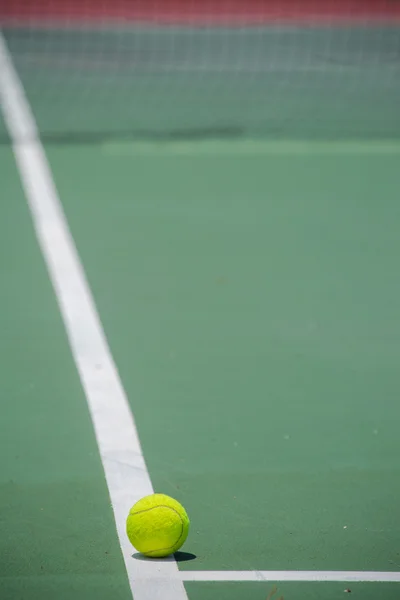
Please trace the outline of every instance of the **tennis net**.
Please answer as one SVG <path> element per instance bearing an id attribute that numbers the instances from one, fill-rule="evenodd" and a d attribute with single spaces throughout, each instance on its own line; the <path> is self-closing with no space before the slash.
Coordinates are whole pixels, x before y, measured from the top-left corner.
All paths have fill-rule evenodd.
<path id="1" fill-rule="evenodd" d="M 137 0 L 13 0 L 0 0 L 0 19 L 3 33 L 33 109 L 42 135 L 46 139 L 61 142 L 119 137 L 162 139 L 242 136 L 309 139 L 391 138 L 400 136 L 400 2 L 393 0 L 328 0 L 323 3 L 313 0 Z"/>

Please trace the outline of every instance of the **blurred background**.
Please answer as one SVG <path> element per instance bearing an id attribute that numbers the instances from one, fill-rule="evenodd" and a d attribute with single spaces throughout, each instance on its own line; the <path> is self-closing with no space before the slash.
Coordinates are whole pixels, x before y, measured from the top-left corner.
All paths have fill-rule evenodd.
<path id="1" fill-rule="evenodd" d="M 307 138 L 397 138 L 400 133 L 400 2 L 395 0 L 36 0 L 0 0 L 0 18 L 7 42 L 33 108 L 43 137 L 62 141 L 117 137 L 150 138 L 242 137 Z"/>

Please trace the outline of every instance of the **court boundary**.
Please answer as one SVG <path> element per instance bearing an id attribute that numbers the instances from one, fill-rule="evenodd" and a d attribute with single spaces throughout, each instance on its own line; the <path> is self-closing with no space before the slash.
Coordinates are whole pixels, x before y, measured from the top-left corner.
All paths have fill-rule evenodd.
<path id="1" fill-rule="evenodd" d="M 359 571 L 263 571 L 253 570 L 255 571 L 180 571 L 180 575 L 183 581 L 204 582 L 282 582 L 286 581 L 299 582 L 351 582 L 400 583 L 400 572 L 381 572 Z"/>
<path id="2" fill-rule="evenodd" d="M 139 139 L 135 141 L 107 141 L 101 142 L 101 149 L 103 153 L 112 157 L 136 157 L 151 156 L 158 157 L 204 157 L 223 158 L 227 156 L 281 156 L 346 155 L 350 156 L 371 155 L 395 155 L 400 154 L 400 140 L 392 139 L 383 139 L 359 140 L 355 139 L 326 141 L 322 140 L 288 139 L 272 140 L 268 139 L 245 138 L 228 140 L 208 139 L 191 141 L 185 140 L 169 141 L 171 140 L 147 141 Z"/>

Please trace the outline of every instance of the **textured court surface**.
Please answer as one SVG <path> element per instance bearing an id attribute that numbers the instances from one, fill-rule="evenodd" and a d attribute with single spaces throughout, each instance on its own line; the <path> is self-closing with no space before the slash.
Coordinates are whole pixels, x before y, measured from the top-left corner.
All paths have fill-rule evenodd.
<path id="1" fill-rule="evenodd" d="M 398 257 L 400 252 L 398 192 L 400 181 L 397 108 L 400 90 L 397 63 L 392 56 L 400 35 L 397 28 L 375 28 L 350 37 L 359 48 L 376 48 L 356 64 L 327 67 L 327 58 L 317 58 L 326 45 L 321 29 L 264 34 L 240 31 L 234 56 L 215 33 L 190 31 L 190 49 L 181 29 L 172 38 L 156 29 L 138 35 L 135 63 L 120 61 L 121 52 L 132 58 L 132 34 L 119 32 L 96 34 L 46 32 L 5 30 L 5 36 L 41 131 L 53 176 L 135 418 L 154 487 L 183 501 L 194 527 L 178 563 L 181 571 L 400 571 L 398 381 L 400 347 Z M 0 595 L 3 600 L 66 598 L 127 599 L 131 597 L 90 417 L 54 295 L 35 236 L 10 146 L 2 124 L 0 230 L 2 404 L 0 425 L 1 483 Z M 277 583 L 284 600 L 337 600 L 350 588 L 353 599 L 399 600 L 399 583 Z M 189 600 L 265 600 L 273 583 L 185 583 Z M 330 30 L 333 56 L 344 46 L 345 29 Z M 75 36 L 87 42 L 74 61 Z M 270 49 L 275 49 L 274 69 L 264 67 Z M 296 49 L 284 57 L 280 48 L 292 48 Z M 224 76 L 211 71 L 215 63 Z"/>

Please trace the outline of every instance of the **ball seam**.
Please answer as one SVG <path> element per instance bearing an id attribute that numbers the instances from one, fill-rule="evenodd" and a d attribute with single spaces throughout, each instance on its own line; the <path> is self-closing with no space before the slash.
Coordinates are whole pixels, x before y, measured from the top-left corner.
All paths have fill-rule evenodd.
<path id="1" fill-rule="evenodd" d="M 160 505 L 162 504 L 138 511 L 132 512 L 130 510 L 129 516 L 137 515 L 142 513 L 147 512 L 160 508 L 166 508 L 175 512 L 178 516 L 181 523 L 181 532 L 178 538 L 175 543 L 167 547 L 153 550 L 145 554 L 150 556 L 152 552 L 163 552 L 177 545 L 183 536 L 184 532 L 184 523 L 182 518 L 178 511 L 170 506 L 166 505 Z"/>

